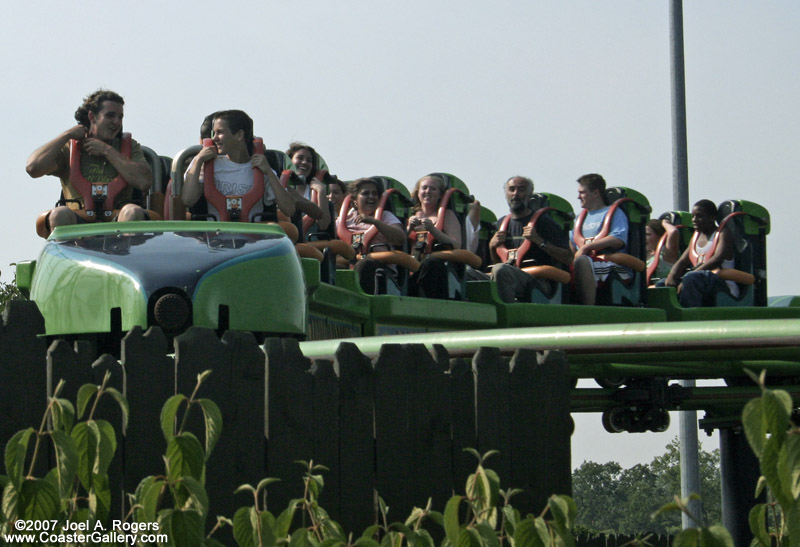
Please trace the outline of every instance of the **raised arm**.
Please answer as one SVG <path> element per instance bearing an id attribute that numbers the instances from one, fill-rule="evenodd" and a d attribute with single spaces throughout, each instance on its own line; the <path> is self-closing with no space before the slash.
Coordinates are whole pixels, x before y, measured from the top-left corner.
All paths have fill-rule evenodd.
<path id="1" fill-rule="evenodd" d="M 679 232 L 678 228 L 665 220 L 662 220 L 662 226 L 664 227 L 666 234 L 666 238 L 664 246 L 662 250 L 662 257 L 666 262 L 673 263 L 680 257 Z"/>
<path id="2" fill-rule="evenodd" d="M 204 192 L 203 186 L 200 182 L 200 176 L 202 172 L 203 165 L 208 161 L 213 161 L 217 156 L 217 149 L 213 147 L 205 147 L 196 155 L 189 168 L 186 174 L 181 192 L 181 199 L 184 205 L 188 207 L 195 205 Z"/>
<path id="3" fill-rule="evenodd" d="M 77 125 L 63 132 L 53 139 L 35 150 L 27 160 L 26 169 L 27 173 L 33 178 L 38 178 L 45 175 L 52 174 L 58 167 L 58 158 L 65 145 L 72 139 L 84 140 L 86 133 L 86 128 L 81 125 Z"/>

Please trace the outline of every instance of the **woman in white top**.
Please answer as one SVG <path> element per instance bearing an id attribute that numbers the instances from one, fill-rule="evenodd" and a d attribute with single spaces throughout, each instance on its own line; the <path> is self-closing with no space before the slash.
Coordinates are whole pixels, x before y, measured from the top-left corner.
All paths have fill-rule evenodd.
<path id="1" fill-rule="evenodd" d="M 353 233 L 366 233 L 373 225 L 377 231 L 368 243 L 370 248 L 361 250 L 364 253 L 390 250 L 394 247 L 402 248 L 405 242 L 406 234 L 399 219 L 391 211 L 384 210 L 380 219 L 375 217 L 382 192 L 380 183 L 370 178 L 362 178 L 350 184 L 350 194 L 356 207 L 339 213 L 346 216 L 346 228 Z M 356 264 L 354 269 L 359 272 L 360 285 L 367 294 L 375 294 L 375 275 L 380 269 L 387 275 L 394 275 L 395 269 L 371 258 L 362 258 Z"/>
<path id="2" fill-rule="evenodd" d="M 441 177 L 434 175 L 427 175 L 418 180 L 412 192 L 412 197 L 416 203 L 414 215 L 408 221 L 408 233 L 411 238 L 416 239 L 416 234 L 433 235 L 434 247 L 445 249 L 460 249 L 462 245 L 461 238 L 461 226 L 454 212 L 449 209 L 445 210 L 442 230 L 436 227 L 441 201 L 446 189 L 444 181 Z M 448 274 L 446 261 L 428 256 L 422 260 L 420 269 L 409 280 L 409 295 L 443 299 L 448 298 Z"/>
<path id="3" fill-rule="evenodd" d="M 316 229 L 320 231 L 326 231 L 331 222 L 331 217 L 328 202 L 326 186 L 323 179 L 325 172 L 317 169 L 319 162 L 319 156 L 312 147 L 300 142 L 292 142 L 286 152 L 292 162 L 294 171 L 291 181 L 294 186 L 289 186 L 288 190 L 295 198 L 297 209 L 304 214 L 308 215 L 316 220 Z M 318 205 L 312 199 L 312 190 L 318 194 Z"/>

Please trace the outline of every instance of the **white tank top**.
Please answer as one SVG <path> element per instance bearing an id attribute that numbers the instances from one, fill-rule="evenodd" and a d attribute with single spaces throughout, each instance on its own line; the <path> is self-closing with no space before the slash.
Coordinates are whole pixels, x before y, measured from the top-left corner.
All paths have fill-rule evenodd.
<path id="1" fill-rule="evenodd" d="M 705 257 L 710 250 L 719 232 L 715 231 L 711 238 L 708 239 L 706 244 L 702 246 L 696 243 L 695 246 L 695 252 L 705 260 Z M 739 296 L 739 287 L 734 281 L 725 281 L 733 297 L 736 298 Z M 731 259 L 724 259 L 720 268 L 734 268 L 734 261 Z"/>

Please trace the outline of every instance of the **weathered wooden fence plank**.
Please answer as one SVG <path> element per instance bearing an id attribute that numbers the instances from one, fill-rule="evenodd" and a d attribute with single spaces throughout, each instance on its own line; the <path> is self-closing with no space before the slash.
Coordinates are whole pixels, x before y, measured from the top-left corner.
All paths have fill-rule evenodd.
<path id="1" fill-rule="evenodd" d="M 524 514 L 528 513 L 539 514 L 552 494 L 571 494 L 571 479 L 570 438 L 572 431 L 569 409 L 570 386 L 569 371 L 563 352 L 536 352 L 532 350 L 518 350 L 511 361 L 511 386 L 507 396 L 512 413 L 511 420 L 511 474 L 509 478 L 509 485 L 524 490 L 514 498 L 514 505 Z"/>
<path id="2" fill-rule="evenodd" d="M 46 354 L 47 345 L 45 340 L 36 336 L 44 332 L 44 322 L 34 302 L 24 301 L 9 301 L 3 315 L 3 320 L 0 326 L 0 454 L 4 454 L 6 441 L 19 430 L 29 427 L 35 427 L 40 423 L 47 404 L 46 391 L 47 377 Z"/>
<path id="3" fill-rule="evenodd" d="M 324 487 L 320 499 L 321 506 L 328 508 L 329 515 L 335 520 L 339 520 L 340 513 L 338 505 L 339 495 L 339 396 L 338 380 L 331 361 L 325 360 L 320 360 L 313 363 L 310 370 L 313 380 L 313 388 L 314 392 L 313 401 L 313 463 L 326 466 L 330 471 L 321 473 L 324 479 Z"/>
<path id="4" fill-rule="evenodd" d="M 509 365 L 497 348 L 482 348 L 473 356 L 473 367 L 477 376 L 476 402 L 477 410 L 477 449 L 482 455 L 490 450 L 496 450 L 500 452 L 487 461 L 487 465 L 497 472 L 505 489 L 509 486 L 511 463 L 511 443 L 510 439 L 511 423 L 511 414 L 509 398 L 510 382 Z"/>
<path id="5" fill-rule="evenodd" d="M 452 489 L 452 446 L 450 434 L 450 411 L 448 382 L 440 367 L 422 345 L 387 345 L 383 346 L 375 365 L 376 468 L 378 492 L 394 510 L 392 519 L 405 518 L 404 512 L 415 506 L 424 507 L 430 495 L 438 505 L 445 503 Z"/>
<path id="6" fill-rule="evenodd" d="M 264 345 L 267 356 L 267 383 L 268 397 L 267 430 L 268 434 L 267 449 L 267 476 L 280 478 L 281 481 L 270 486 L 268 495 L 269 509 L 276 514 L 284 510 L 290 500 L 302 497 L 303 491 L 302 478 L 304 471 L 295 461 L 313 459 L 314 443 L 313 402 L 314 390 L 313 379 L 309 371 L 311 363 L 301 354 L 297 340 L 291 339 L 268 339 Z"/>
<path id="7" fill-rule="evenodd" d="M 374 486 L 376 482 L 375 468 L 374 425 L 374 373 L 371 360 L 363 355 L 354 344 L 344 343 L 337 348 L 335 363 L 339 376 L 339 481 L 340 489 L 338 501 L 340 521 L 345 530 L 360 531 L 374 523 L 375 516 L 374 495 Z"/>
<path id="8" fill-rule="evenodd" d="M 475 380 L 472 365 L 465 360 L 460 358 L 451 360 L 450 369 L 451 417 L 452 426 L 453 452 L 452 458 L 453 464 L 454 487 L 457 492 L 462 492 L 468 475 L 474 471 L 477 463 L 475 459 L 471 454 L 464 452 L 465 448 L 477 449 L 476 426 Z"/>
<path id="9" fill-rule="evenodd" d="M 232 516 L 236 508 L 233 492 L 244 478 L 242 471 L 248 457 L 257 461 L 264 456 L 259 423 L 244 424 L 246 420 L 263 415 L 260 411 L 263 407 L 263 389 L 260 394 L 253 390 L 243 390 L 238 376 L 249 375 L 253 383 L 259 383 L 252 378 L 258 375 L 258 369 L 262 368 L 263 357 L 252 334 L 228 333 L 221 342 L 211 329 L 190 328 L 187 332 L 175 339 L 177 380 L 178 392 L 189 396 L 195 388 L 198 374 L 206 370 L 212 370 L 211 375 L 203 384 L 196 396 L 213 400 L 220 409 L 223 418 L 222 433 L 207 462 L 206 488 L 211 493 L 209 514 Z M 189 428 L 203 443 L 205 439 L 200 408 L 193 409 Z M 242 428 L 251 434 L 242 436 Z M 254 436 L 251 427 L 258 428 Z M 247 409 L 248 405 L 258 410 Z"/>
<path id="10" fill-rule="evenodd" d="M 135 327 L 122 339 L 121 352 L 121 359 L 124 366 L 125 377 L 124 394 L 129 403 L 130 420 L 123 439 L 124 455 L 124 488 L 127 493 L 133 493 L 141 480 L 150 475 L 165 474 L 163 456 L 166 450 L 166 443 L 160 429 L 160 417 L 161 409 L 168 398 L 175 394 L 175 369 L 174 360 L 165 354 L 166 340 L 160 328 L 154 327 L 143 333 L 141 328 Z"/>

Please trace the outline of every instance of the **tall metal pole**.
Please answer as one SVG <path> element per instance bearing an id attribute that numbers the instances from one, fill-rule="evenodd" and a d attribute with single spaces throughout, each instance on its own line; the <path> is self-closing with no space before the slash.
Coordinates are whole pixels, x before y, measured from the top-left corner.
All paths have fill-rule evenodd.
<path id="1" fill-rule="evenodd" d="M 689 211 L 686 111 L 683 36 L 682 13 L 682 0 L 670 0 L 670 27 L 671 79 L 672 129 L 673 175 L 673 206 L 676 210 Z"/>
<path id="2" fill-rule="evenodd" d="M 673 206 L 676 210 L 689 211 L 686 112 L 682 10 L 682 0 L 670 0 L 671 69 L 672 81 L 671 92 L 672 114 L 673 184 Z M 697 417 L 696 411 L 685 411 L 680 413 L 680 431 L 681 496 L 685 498 L 692 493 L 700 493 L 699 452 Z M 696 500 L 689 503 L 689 511 L 699 519 L 702 519 L 702 504 Z M 682 525 L 684 529 L 702 524 L 701 522 L 693 523 L 687 515 L 682 514 Z M 695 380 L 684 380 L 680 383 L 685 387 L 695 387 Z"/>

